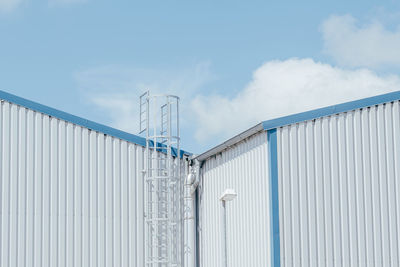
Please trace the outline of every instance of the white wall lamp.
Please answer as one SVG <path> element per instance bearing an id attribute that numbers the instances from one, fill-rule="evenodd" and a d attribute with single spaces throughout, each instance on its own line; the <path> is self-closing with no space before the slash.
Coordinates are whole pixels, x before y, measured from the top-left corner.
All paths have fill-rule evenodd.
<path id="1" fill-rule="evenodd" d="M 227 267 L 227 243 L 226 224 L 226 211 L 225 207 L 227 201 L 230 201 L 236 198 L 237 194 L 234 189 L 226 189 L 223 193 L 219 199 L 221 202 L 221 226 L 222 246 L 222 267 Z"/>

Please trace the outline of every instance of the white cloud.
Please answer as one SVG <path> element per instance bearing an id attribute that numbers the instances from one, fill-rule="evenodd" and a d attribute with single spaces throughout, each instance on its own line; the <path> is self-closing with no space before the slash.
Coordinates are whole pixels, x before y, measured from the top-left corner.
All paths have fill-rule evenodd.
<path id="1" fill-rule="evenodd" d="M 353 70 L 340 68 L 306 59 L 289 59 L 284 61 L 268 61 L 254 72 L 252 79 L 247 86 L 233 97 L 227 97 L 228 93 L 222 94 L 207 94 L 205 88 L 208 82 L 214 79 L 208 63 L 202 63 L 189 68 L 170 70 L 159 70 L 141 69 L 118 66 L 106 66 L 78 72 L 75 77 L 79 87 L 89 103 L 105 115 L 114 127 L 134 133 L 138 133 L 138 114 L 139 110 L 138 96 L 148 88 L 154 93 L 167 93 L 179 95 L 182 99 L 181 104 L 182 133 L 185 141 L 185 148 L 192 146 L 197 148 L 214 145 L 262 121 L 317 108 L 349 101 L 393 91 L 400 90 L 400 77 L 395 75 L 380 76 L 368 69 L 359 69 Z M 198 145 L 193 144 L 193 140 L 197 141 Z"/>
<path id="2" fill-rule="evenodd" d="M 342 16 L 332 16 L 323 22 L 321 29 L 323 35 L 325 52 L 332 56 L 339 64 L 350 66 L 356 66 L 377 67 L 398 64 L 400 63 L 400 28 L 398 24 L 395 30 L 386 29 L 383 24 L 377 20 L 365 25 L 360 25 L 355 18 L 349 15 Z"/>
<path id="3" fill-rule="evenodd" d="M 138 99 L 136 94 L 132 93 L 116 93 L 114 94 L 104 94 L 94 95 L 90 98 L 91 104 L 93 104 L 104 111 L 111 118 L 112 122 L 112 126 L 117 128 L 123 130 L 134 133 L 138 133 L 138 128 L 137 126 L 139 121 L 137 105 Z"/>
<path id="4" fill-rule="evenodd" d="M 22 0 L 0 0 L 0 12 L 9 12 L 13 10 L 19 6 L 21 4 Z"/>
<path id="5" fill-rule="evenodd" d="M 213 79 L 209 69 L 210 65 L 207 61 L 188 68 L 163 70 L 159 69 L 144 69 L 110 65 L 86 70 L 76 73 L 75 78 L 82 92 L 89 103 L 99 109 L 106 114 L 111 121 L 112 126 L 122 130 L 134 133 L 138 133 L 139 96 L 145 91 L 150 90 L 152 94 L 163 93 L 178 95 L 181 99 L 181 113 L 186 115 L 181 117 L 182 125 L 189 123 L 191 110 L 189 106 L 190 98 L 194 95 L 202 88 L 204 84 Z"/>
<path id="6" fill-rule="evenodd" d="M 262 121 L 317 108 L 349 101 L 393 91 L 400 90 L 400 76 L 380 76 L 366 69 L 348 70 L 321 63 L 316 62 L 311 59 L 290 59 L 283 61 L 269 61 L 255 71 L 251 82 L 233 98 L 228 98 L 222 95 L 201 95 L 196 97 L 190 105 L 194 108 L 196 131 L 195 136 L 198 141 L 204 143 L 210 141 L 214 144 L 232 136 Z"/>

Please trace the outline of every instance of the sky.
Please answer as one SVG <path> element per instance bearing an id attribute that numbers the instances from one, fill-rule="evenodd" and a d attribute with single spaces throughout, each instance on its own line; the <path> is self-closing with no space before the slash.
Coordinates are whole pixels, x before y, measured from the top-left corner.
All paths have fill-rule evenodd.
<path id="1" fill-rule="evenodd" d="M 241 1 L 235 0 L 203 1 L 153 0 L 140 1 L 130 0 L 99 1 L 89 0 L 0 0 L 0 90 L 8 92 L 91 120 L 133 133 L 138 133 L 138 97 L 144 92 L 176 94 L 181 97 L 181 124 L 182 146 L 187 152 L 200 153 L 264 120 L 375 95 L 400 90 L 400 0 L 374 1 Z"/>

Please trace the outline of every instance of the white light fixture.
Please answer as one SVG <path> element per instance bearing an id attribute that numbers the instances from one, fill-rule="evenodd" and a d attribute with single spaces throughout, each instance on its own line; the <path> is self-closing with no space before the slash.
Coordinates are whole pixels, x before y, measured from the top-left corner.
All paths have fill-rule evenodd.
<path id="1" fill-rule="evenodd" d="M 230 201 L 236 198 L 237 194 L 234 189 L 226 189 L 223 193 L 220 198 L 221 201 Z"/>

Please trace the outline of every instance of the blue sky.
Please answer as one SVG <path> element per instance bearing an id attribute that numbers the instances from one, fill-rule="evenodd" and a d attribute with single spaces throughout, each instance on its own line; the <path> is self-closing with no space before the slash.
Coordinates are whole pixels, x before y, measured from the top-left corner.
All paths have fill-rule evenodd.
<path id="1" fill-rule="evenodd" d="M 0 89 L 89 119 L 135 133 L 137 129 L 137 98 L 144 89 L 181 95 L 184 115 L 182 124 L 183 148 L 198 153 L 217 144 L 262 120 L 367 96 L 374 95 L 399 89 L 400 54 L 400 1 L 332 1 L 324 3 L 320 1 L 141 1 L 47 0 L 0 0 Z"/>

